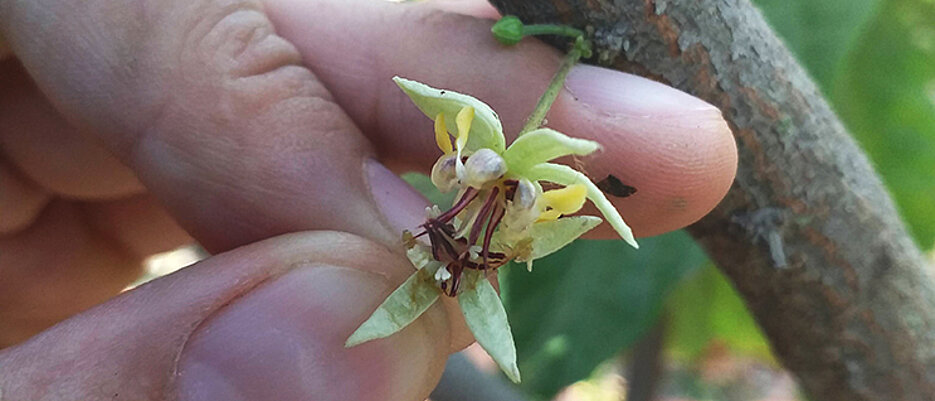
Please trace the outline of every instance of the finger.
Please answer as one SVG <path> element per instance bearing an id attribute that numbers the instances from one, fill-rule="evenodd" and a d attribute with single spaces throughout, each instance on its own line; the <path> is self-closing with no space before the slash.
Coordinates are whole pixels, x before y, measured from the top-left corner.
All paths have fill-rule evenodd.
<path id="1" fill-rule="evenodd" d="M 14 171 L 8 163 L 0 159 L 0 236 L 6 235 L 21 230 L 32 223 L 49 200 L 50 196 L 28 180 L 24 179 L 18 172 Z"/>
<path id="2" fill-rule="evenodd" d="M 23 340 L 58 321 L 115 295 L 139 277 L 142 259 L 151 254 L 171 249 L 192 241 L 152 198 L 143 195 L 127 198 L 128 194 L 139 192 L 142 188 L 131 172 L 99 145 L 76 133 L 45 101 L 29 83 L 28 76 L 11 60 L 0 67 L 0 118 L 0 147 L 8 160 L 0 160 L 0 271 L 0 348 Z M 91 199 L 122 197 L 122 199 L 85 204 L 53 199 L 58 196 Z M 43 210 L 50 201 L 56 204 L 49 210 Z"/>
<path id="3" fill-rule="evenodd" d="M 309 71 L 297 65 L 301 57 L 289 43 L 277 36 L 256 2 L 153 2 L 144 7 L 104 7 L 94 12 L 96 3 L 78 8 L 51 1 L 8 3 L 4 13 L 4 35 L 42 89 L 73 122 L 90 127 L 124 160 L 209 250 L 221 250 L 280 233 L 309 228 L 344 230 L 397 244 L 399 231 L 387 228 L 397 215 L 420 221 L 424 204 L 404 183 L 377 164 L 368 162 L 371 146 Z M 55 34 L 37 38 L 26 22 L 36 18 L 64 21 Z M 125 71 L 112 68 L 133 61 L 135 68 Z M 153 29 L 152 35 L 141 36 L 136 29 Z M 65 63 L 44 62 L 54 54 Z M 74 42 L 74 37 L 94 39 Z M 386 195 L 386 201 L 373 200 Z"/>
<path id="4" fill-rule="evenodd" d="M 371 159 L 373 153 L 369 143 L 311 72 L 298 65 L 300 56 L 293 46 L 277 35 L 256 2 L 162 1 L 134 5 L 90 2 L 77 7 L 69 3 L 50 0 L 0 4 L 0 29 L 43 92 L 70 121 L 93 132 L 134 171 L 195 239 L 211 251 L 220 251 L 282 233 L 312 228 L 346 231 L 399 247 L 400 230 L 418 225 L 424 217 L 425 200 L 390 171 Z M 462 322 L 452 322 L 452 349 L 462 348 L 471 340 Z M 54 32 L 33 32 L 34 20 L 61 21 Z M 445 303 L 456 310 L 456 303 L 446 299 Z"/>
<path id="5" fill-rule="evenodd" d="M 20 342 L 59 321 L 116 295 L 141 276 L 143 258 L 156 253 L 166 251 L 191 242 L 190 238 L 151 196 L 143 195 L 123 199 L 89 203 L 42 198 L 35 211 L 2 208 L 7 202 L 25 198 L 11 195 L 19 192 L 15 186 L 7 186 L 3 169 L 0 164 L 0 216 L 3 223 L 8 213 L 28 222 L 0 237 L 0 348 Z"/>
<path id="6" fill-rule="evenodd" d="M 80 133 L 61 116 L 48 102 L 43 94 L 37 90 L 29 77 L 15 59 L 0 62 L 0 107 L 0 146 L 6 158 L 24 175 L 41 187 L 54 194 L 75 199 L 109 199 L 142 193 L 143 188 L 132 172 L 95 140 Z"/>
<path id="7" fill-rule="evenodd" d="M 0 67 L 0 143 L 5 159 L 0 161 L 0 261 L 0 347 L 16 343 L 61 320 L 115 295 L 140 276 L 142 259 L 149 255 L 174 248 L 191 240 L 152 198 L 142 195 L 126 197 L 143 189 L 132 173 L 100 145 L 79 134 L 52 109 L 12 59 Z M 53 198 L 62 196 L 74 199 L 118 199 L 85 204 Z M 50 201 L 57 203 L 50 210 L 42 211 Z"/>
<path id="8" fill-rule="evenodd" d="M 84 224 L 85 217 L 76 203 L 57 200 L 50 203 L 30 226 L 14 235 L 0 237 L 0 348 L 19 342 L 61 320 L 110 298 L 139 276 L 141 258 L 130 254 L 99 232 Z"/>
<path id="9" fill-rule="evenodd" d="M 6 161 L 0 162 L 0 235 L 0 261 L 0 348 L 17 343 L 63 319 L 114 296 L 139 277 L 143 258 L 154 253 L 168 250 L 192 241 L 152 198 L 143 195 L 126 197 L 143 190 L 133 173 L 100 145 L 75 131 L 45 100 L 14 60 L 8 60 L 0 66 L 0 145 Z M 56 196 L 76 199 L 120 199 L 87 203 L 57 200 L 51 209 L 43 212 L 43 208 Z"/>
<path id="10" fill-rule="evenodd" d="M 483 0 L 432 0 L 430 5 L 434 8 L 448 12 L 471 16 L 479 18 L 490 19 L 497 19 L 500 15 L 498 10 L 488 2 Z"/>
<path id="11" fill-rule="evenodd" d="M 23 344 L 0 353 L 0 384 L 5 399 L 40 399 L 43 395 L 62 394 L 66 399 L 215 400 L 422 400 L 427 396 L 444 367 L 447 331 L 444 307 L 432 307 L 414 324 L 391 337 L 347 349 L 342 345 L 347 337 L 410 270 L 408 261 L 379 245 L 348 234 L 317 232 L 282 236 L 221 254 L 182 271 L 150 283 L 62 323 Z"/>
<path id="12" fill-rule="evenodd" d="M 332 92 L 336 100 L 375 143 L 382 160 L 398 171 L 428 169 L 438 156 L 431 133 L 432 125 L 389 80 L 395 74 L 440 87 L 471 94 L 490 104 L 499 113 L 508 136 L 515 136 L 556 70 L 561 56 L 553 49 L 532 39 L 511 48 L 501 46 L 489 35 L 490 22 L 464 16 L 436 12 L 430 2 L 406 5 L 359 0 L 338 3 L 298 0 L 268 0 L 267 5 L 278 32 L 297 46 L 305 61 Z M 625 184 L 637 188 L 635 196 L 613 200 L 638 235 L 654 235 L 691 224 L 712 209 L 727 192 L 735 174 L 737 157 L 733 138 L 719 111 L 709 104 L 667 86 L 634 76 L 589 66 L 578 66 L 571 72 L 565 87 L 547 118 L 549 126 L 573 136 L 593 139 L 603 144 L 603 153 L 581 160 L 582 167 L 596 182 L 612 174 Z"/>
<path id="13" fill-rule="evenodd" d="M 2 36 L 0 36 L 0 60 L 3 60 L 7 58 L 11 57 L 11 51 L 10 51 L 8 46 Z"/>
<path id="14" fill-rule="evenodd" d="M 193 242 L 189 234 L 185 232 L 151 194 L 143 194 L 131 197 L 113 200 L 81 203 L 81 208 L 85 217 L 86 224 L 129 254 L 141 258 L 168 251 Z"/>

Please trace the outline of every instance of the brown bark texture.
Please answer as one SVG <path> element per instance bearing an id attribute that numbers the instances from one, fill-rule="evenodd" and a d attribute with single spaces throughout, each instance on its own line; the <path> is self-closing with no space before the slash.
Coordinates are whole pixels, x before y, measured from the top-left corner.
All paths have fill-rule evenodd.
<path id="1" fill-rule="evenodd" d="M 492 0 L 502 13 L 519 16 L 525 23 L 565 23 L 591 32 L 597 49 L 591 62 L 651 78 L 684 90 L 720 107 L 732 128 L 738 144 L 740 162 L 737 177 L 728 195 L 712 213 L 688 229 L 740 292 L 784 365 L 798 376 L 804 389 L 813 399 L 827 401 L 884 400 L 935 400 L 935 282 L 925 261 L 900 220 L 889 195 L 867 159 L 801 67 L 748 0 L 701 0 L 687 1 L 641 0 Z M 567 50 L 567 43 L 555 38 L 552 44 Z"/>

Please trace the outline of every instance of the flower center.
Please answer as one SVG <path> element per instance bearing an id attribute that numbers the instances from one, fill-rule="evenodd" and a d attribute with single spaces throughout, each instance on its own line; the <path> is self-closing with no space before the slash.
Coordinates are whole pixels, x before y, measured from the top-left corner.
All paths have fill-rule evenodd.
<path id="1" fill-rule="evenodd" d="M 507 263 L 510 258 L 503 252 L 495 252 L 490 249 L 493 235 L 504 216 L 508 201 L 512 202 L 515 196 L 518 181 L 514 180 L 501 179 L 481 189 L 468 186 L 463 191 L 457 202 L 448 210 L 436 217 L 430 217 L 419 227 L 424 230 L 412 238 L 426 235 L 430 241 L 432 254 L 434 259 L 445 264 L 445 268 L 450 276 L 440 282 L 441 289 L 447 296 L 455 296 L 459 288 L 461 276 L 465 269 L 470 269 L 486 271 L 493 270 Z"/>

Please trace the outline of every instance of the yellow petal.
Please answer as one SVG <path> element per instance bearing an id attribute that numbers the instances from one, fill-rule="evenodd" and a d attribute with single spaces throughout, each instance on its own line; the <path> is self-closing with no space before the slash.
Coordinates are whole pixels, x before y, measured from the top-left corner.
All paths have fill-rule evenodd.
<path id="1" fill-rule="evenodd" d="M 553 221 L 559 218 L 563 214 L 556 209 L 552 209 L 544 212 L 539 215 L 537 222 L 549 221 Z"/>
<path id="2" fill-rule="evenodd" d="M 584 185 L 578 184 L 573 184 L 560 189 L 552 190 L 544 192 L 542 196 L 545 205 L 562 214 L 571 214 L 576 212 L 582 208 L 586 199 L 587 189 Z"/>
<path id="3" fill-rule="evenodd" d="M 439 113 L 436 117 L 434 126 L 435 130 L 435 138 L 438 146 L 441 151 L 445 154 L 451 153 L 453 149 L 450 138 L 447 131 L 445 123 L 444 113 Z"/>
<path id="4" fill-rule="evenodd" d="M 566 185 L 578 184 L 587 187 L 587 197 L 602 214 L 614 230 L 629 244 L 635 248 L 639 248 L 631 230 L 614 206 L 603 193 L 588 177 L 568 166 L 559 164 L 547 163 L 542 163 L 531 167 L 522 175 L 533 182 L 544 181 Z"/>
<path id="5" fill-rule="evenodd" d="M 462 108 L 456 116 L 456 122 L 458 133 L 456 143 L 458 150 L 462 150 L 466 146 L 475 111 L 473 107 L 468 106 Z"/>

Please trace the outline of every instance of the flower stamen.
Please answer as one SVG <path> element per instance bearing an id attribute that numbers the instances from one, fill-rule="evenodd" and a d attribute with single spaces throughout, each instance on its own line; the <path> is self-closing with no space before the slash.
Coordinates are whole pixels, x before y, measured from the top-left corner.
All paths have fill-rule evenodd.
<path id="1" fill-rule="evenodd" d="M 447 222 L 453 218 L 465 208 L 477 197 L 479 190 L 472 187 L 467 188 L 462 196 L 456 204 L 450 209 L 435 219 L 442 222 Z"/>
<path id="2" fill-rule="evenodd" d="M 489 194 L 472 226 L 469 236 L 468 243 L 472 244 L 476 243 L 488 215 L 490 213 L 499 192 L 499 187 L 494 187 Z"/>
<path id="3" fill-rule="evenodd" d="M 506 205 L 516 193 L 517 180 L 500 180 L 482 190 L 472 187 L 465 188 L 459 199 L 451 209 L 443 213 L 432 213 L 421 226 L 424 231 L 410 238 L 416 238 L 427 234 L 431 247 L 431 254 L 434 259 L 446 264 L 444 273 L 439 273 L 436 278 L 443 293 L 449 296 L 456 296 L 459 290 L 462 274 L 465 269 L 488 271 L 504 265 L 510 258 L 507 253 L 490 251 L 494 235 L 506 212 Z M 480 239 L 481 245 L 477 244 Z"/>
<path id="4" fill-rule="evenodd" d="M 505 213 L 505 207 L 498 207 L 493 213 L 489 222 L 484 236 L 482 248 L 482 254 L 483 264 L 485 267 L 489 267 L 489 260 L 490 252 L 489 248 L 494 230 L 499 224 Z"/>

